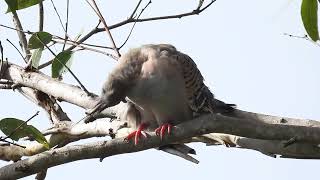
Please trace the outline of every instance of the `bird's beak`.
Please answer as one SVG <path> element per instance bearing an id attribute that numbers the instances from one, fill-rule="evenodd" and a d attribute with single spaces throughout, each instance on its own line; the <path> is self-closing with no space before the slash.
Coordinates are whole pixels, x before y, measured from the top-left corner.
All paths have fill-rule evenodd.
<path id="1" fill-rule="evenodd" d="M 104 102 L 100 100 L 94 107 L 86 112 L 87 116 L 83 118 L 84 122 L 87 123 L 94 121 L 95 117 L 101 112 L 108 107 L 107 103 Z"/>

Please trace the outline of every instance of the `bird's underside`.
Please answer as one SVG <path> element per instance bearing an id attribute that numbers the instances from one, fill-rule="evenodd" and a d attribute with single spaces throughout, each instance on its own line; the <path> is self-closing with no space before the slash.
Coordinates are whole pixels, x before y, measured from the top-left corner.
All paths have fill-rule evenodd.
<path id="1" fill-rule="evenodd" d="M 138 143 L 138 139 L 144 134 L 143 129 L 155 130 L 159 134 L 161 138 L 166 134 L 170 134 L 173 126 L 182 122 L 190 120 L 200 114 L 207 113 L 225 113 L 233 110 L 232 106 L 216 99 L 205 84 L 202 76 L 194 61 L 187 55 L 176 50 L 174 46 L 167 44 L 157 44 L 159 45 L 150 44 L 131 50 L 120 58 L 116 68 L 112 71 L 103 87 L 99 103 L 95 107 L 93 113 L 99 113 L 106 108 L 117 104 L 126 98 L 136 109 L 127 115 L 132 118 L 126 118 L 130 124 L 138 129 L 129 135 L 127 139 L 135 139 L 135 143 Z"/>

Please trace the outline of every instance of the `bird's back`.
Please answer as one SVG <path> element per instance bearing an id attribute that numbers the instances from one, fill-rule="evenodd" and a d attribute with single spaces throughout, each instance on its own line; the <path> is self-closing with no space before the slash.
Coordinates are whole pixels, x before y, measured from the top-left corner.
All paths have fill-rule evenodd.
<path id="1" fill-rule="evenodd" d="M 179 51 L 173 46 L 169 44 L 161 44 L 157 45 L 148 45 L 157 49 L 163 55 L 166 60 L 175 62 L 173 64 L 178 64 L 179 68 L 176 69 L 181 71 L 180 72 L 182 76 L 184 81 L 184 85 L 186 96 L 186 100 L 191 110 L 196 113 L 221 113 L 231 111 L 233 110 L 233 105 L 226 104 L 223 102 L 214 98 L 214 96 L 209 89 L 204 83 L 204 79 L 201 73 L 196 64 L 191 57 Z"/>
<path id="2" fill-rule="evenodd" d="M 153 114 L 159 124 L 164 123 L 161 121 L 175 120 L 174 124 L 183 121 L 192 119 L 196 114 L 207 113 L 222 113 L 232 110 L 233 108 L 227 104 L 214 98 L 214 96 L 209 89 L 204 83 L 204 79 L 194 61 L 187 55 L 177 50 L 174 46 L 167 44 L 148 45 L 145 45 L 140 48 L 134 49 L 127 53 L 124 58 L 126 66 L 131 63 L 130 68 L 121 68 L 126 70 L 124 72 L 135 74 L 135 82 L 128 95 L 129 99 L 131 99 L 133 103 Z M 136 68 L 131 68 L 132 64 L 134 64 Z M 133 69 L 137 69 L 139 71 L 130 71 Z"/>

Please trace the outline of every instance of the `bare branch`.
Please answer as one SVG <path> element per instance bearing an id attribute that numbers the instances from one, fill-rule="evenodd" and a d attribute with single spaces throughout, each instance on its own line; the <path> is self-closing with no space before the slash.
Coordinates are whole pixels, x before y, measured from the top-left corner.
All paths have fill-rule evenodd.
<path id="1" fill-rule="evenodd" d="M 0 26 L 8 29 L 20 32 L 26 34 L 32 35 L 34 32 L 29 31 L 25 31 L 20 29 L 15 28 L 1 24 L 0 25 Z"/>
<path id="2" fill-rule="evenodd" d="M 63 45 L 62 51 L 64 51 L 67 39 L 68 39 L 68 33 L 67 35 L 68 30 L 68 26 L 69 16 L 69 0 L 67 0 L 67 15 L 66 20 L 67 18 L 65 25 L 66 29 L 65 30 L 65 36 L 64 40 L 65 38 L 65 43 Z"/>
<path id="3" fill-rule="evenodd" d="M 4 59 L 3 48 L 1 41 L 0 42 L 0 52 L 1 56 L 0 63 L 0 81 L 2 79 L 3 73 L 3 64 L 4 60 L 3 57 Z"/>
<path id="4" fill-rule="evenodd" d="M 39 5 L 39 31 L 43 31 L 44 21 L 44 12 L 43 3 L 41 0 L 38 5 Z M 29 70 L 32 69 L 32 60 L 33 59 L 29 58 L 26 68 L 27 69 Z"/>
<path id="5" fill-rule="evenodd" d="M 284 35 L 294 38 L 303 39 L 308 41 L 319 47 L 320 47 L 320 45 L 316 40 L 316 42 L 311 39 L 306 35 L 302 36 L 296 35 L 285 33 L 284 34 Z"/>
<path id="6" fill-rule="evenodd" d="M 112 44 L 112 46 L 115 52 L 116 52 L 116 55 L 118 58 L 122 55 L 119 52 L 119 51 L 112 36 L 108 26 L 98 7 L 95 1 L 96 0 L 91 0 L 93 4 L 93 6 L 87 1 L 89 0 L 86 0 L 87 2 L 93 9 L 96 13 L 103 24 L 104 25 L 104 29 L 107 33 Z"/>
<path id="7" fill-rule="evenodd" d="M 99 49 L 90 48 L 85 46 L 79 45 L 76 46 L 82 49 L 79 50 L 87 50 L 99 53 L 105 55 L 114 59 L 118 59 L 115 57 L 114 56 L 114 55 L 103 51 L 97 50 Z M 55 43 L 64 44 L 68 44 L 75 45 L 76 43 L 77 42 L 71 41 L 62 41 L 64 42 L 57 40 L 51 40 Z M 40 65 L 38 69 L 42 69 L 43 67 L 42 65 L 40 68 Z"/>
<path id="8" fill-rule="evenodd" d="M 195 15 L 197 15 L 201 13 L 209 7 L 216 1 L 214 0 L 211 1 L 211 2 L 201 9 L 195 9 L 190 12 L 173 15 L 167 16 L 162 16 L 147 18 L 138 19 L 130 18 L 120 22 L 112 25 L 108 27 L 109 29 L 110 30 L 115 29 L 124 25 L 131 23 L 140 22 L 153 21 L 167 19 L 181 19 L 179 18 Z M 78 42 L 81 43 L 85 41 L 91 37 L 93 35 L 100 32 L 105 31 L 105 29 L 103 28 L 93 28 L 95 29 L 91 30 L 88 34 L 81 38 Z M 74 47 L 70 47 L 70 49 L 76 48 Z"/>
<path id="9" fill-rule="evenodd" d="M 62 82 L 55 80 L 48 76 L 44 74 L 35 72 L 26 72 L 20 67 L 9 63 L 7 71 L 3 77 L 9 80 L 12 80 L 14 83 L 19 84 L 18 82 L 24 86 L 39 90 L 47 94 L 55 97 L 60 100 L 66 101 L 84 108 L 92 108 L 97 99 L 97 96 L 91 97 L 87 95 L 87 93 L 78 87 L 73 85 L 66 84 Z"/>
<path id="10" fill-rule="evenodd" d="M 16 11 L 14 11 L 12 12 L 13 16 L 13 21 L 16 29 L 20 30 L 18 31 L 17 31 L 23 51 L 26 53 L 26 58 L 24 58 L 25 62 L 28 63 L 29 58 L 30 60 L 31 54 L 27 44 L 27 40 L 23 30 L 23 28 L 21 24 L 20 20 Z"/>
<path id="11" fill-rule="evenodd" d="M 41 0 L 39 3 L 39 31 L 43 31 L 44 17 L 44 12 L 43 3 Z"/>
<path id="12" fill-rule="evenodd" d="M 120 22 L 112 25 L 107 28 L 110 30 L 115 29 L 130 23 L 140 22 L 153 21 L 167 19 L 179 19 L 183 17 L 195 15 L 197 15 L 201 13 L 206 9 L 212 5 L 215 1 L 216 0 L 212 0 L 210 3 L 203 8 L 201 9 L 196 9 L 191 11 L 191 12 L 179 14 L 168 16 L 161 16 L 149 18 L 139 19 L 130 18 Z M 92 36 L 100 32 L 106 31 L 105 30 L 105 28 L 101 28 L 95 27 L 88 33 L 79 40 L 76 42 L 79 44 L 81 44 Z M 39 66 L 39 68 L 43 68 L 51 64 L 52 62 L 53 61 L 49 61 Z M 77 47 L 77 45 L 70 46 L 72 47 L 67 48 L 67 50 L 71 50 Z"/>
<path id="13" fill-rule="evenodd" d="M 123 140 L 123 138 L 119 138 L 108 141 L 103 141 L 81 145 L 68 146 L 48 151 L 18 162 L 5 166 L 0 169 L 0 179 L 11 179 L 24 177 L 38 172 L 44 169 L 74 161 L 83 159 L 102 158 L 120 154 L 135 152 L 157 147 L 175 142 L 183 141 L 185 139 L 215 131 L 216 132 L 224 132 L 232 134 L 236 134 L 255 138 L 279 140 L 288 138 L 298 134 L 302 141 L 307 142 L 320 143 L 320 127 L 304 127 L 298 126 L 276 125 L 252 122 L 242 119 L 226 117 L 226 116 L 211 114 L 177 125 L 171 135 L 162 140 L 154 133 L 149 133 L 149 139 L 141 139 L 140 144 L 136 146 L 134 143 L 128 143 Z M 282 146 L 283 151 L 286 150 Z M 244 140 L 241 141 L 244 145 Z M 319 149 L 317 153 L 319 156 Z M 237 142 L 241 142 L 238 139 Z M 294 148 L 290 149 L 294 151 Z"/>
<path id="14" fill-rule="evenodd" d="M 64 32 L 66 33 L 66 30 L 61 19 L 60 14 L 59 14 L 57 9 L 53 1 L 54 0 L 50 0 L 55 12 L 58 17 L 60 24 Z"/>
<path id="15" fill-rule="evenodd" d="M 130 19 L 134 18 L 134 16 L 142 1 L 143 0 L 139 0 L 139 1 L 136 6 L 131 15 L 130 15 L 128 19 Z"/>
<path id="16" fill-rule="evenodd" d="M 126 44 L 130 37 L 137 22 L 134 22 L 134 23 L 126 39 L 120 47 L 118 48 L 119 50 Z M 142 14 L 147 7 L 153 2 L 150 0 L 147 4 L 141 11 L 139 14 L 136 19 L 139 19 Z M 141 2 L 140 0 L 139 4 Z M 130 18 L 132 18 L 131 16 Z"/>
<path id="17" fill-rule="evenodd" d="M 63 40 L 68 42 L 76 46 L 82 45 L 89 46 L 93 47 L 107 49 L 112 49 L 110 50 L 114 49 L 111 47 L 98 45 L 94 44 L 84 43 L 83 42 L 79 43 L 78 41 L 70 40 L 72 39 L 67 39 L 57 36 L 53 36 L 54 41 L 55 39 L 58 40 Z"/>
<path id="18" fill-rule="evenodd" d="M 18 48 L 8 39 L 6 39 L 17 51 L 20 55 L 23 60 L 25 61 L 25 58 L 24 57 Z"/>

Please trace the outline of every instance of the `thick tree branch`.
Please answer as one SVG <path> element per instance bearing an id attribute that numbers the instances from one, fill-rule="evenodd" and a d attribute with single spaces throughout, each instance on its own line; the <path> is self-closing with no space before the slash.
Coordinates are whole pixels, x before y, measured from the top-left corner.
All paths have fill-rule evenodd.
<path id="1" fill-rule="evenodd" d="M 80 88 L 76 86 L 64 83 L 56 80 L 46 75 L 39 72 L 26 72 L 22 67 L 9 63 L 8 67 L 3 68 L 8 70 L 4 74 L 5 79 L 12 80 L 14 84 L 17 84 L 35 89 L 52 96 L 62 101 L 65 101 L 83 108 L 88 109 L 92 108 L 98 101 L 98 96 L 93 94 L 90 96 L 84 91 Z M 104 117 L 113 117 L 117 109 L 109 108 L 101 113 L 105 115 Z"/>
<path id="2" fill-rule="evenodd" d="M 154 134 L 156 133 L 150 133 L 150 137 L 147 139 L 141 139 L 140 144 L 136 146 L 132 143 L 125 142 L 122 137 L 108 141 L 104 141 L 80 145 L 68 146 L 48 151 L 18 162 L 0 168 L 0 179 L 11 179 L 24 177 L 38 172 L 44 169 L 74 161 L 84 159 L 99 158 L 103 158 L 119 154 L 135 152 L 161 146 L 167 144 L 181 141 L 196 136 L 213 132 L 219 132 L 262 139 L 279 140 L 288 139 L 296 135 L 304 142 L 320 143 L 320 127 L 291 126 L 283 125 L 268 124 L 253 122 L 242 119 L 228 117 L 217 114 L 217 115 L 212 114 L 210 115 L 206 115 L 191 121 L 185 122 L 176 126 L 171 136 L 165 138 L 161 141 L 159 137 Z M 313 151 L 315 152 L 319 154 L 319 151 Z M 243 139 L 241 143 L 245 143 Z"/>

